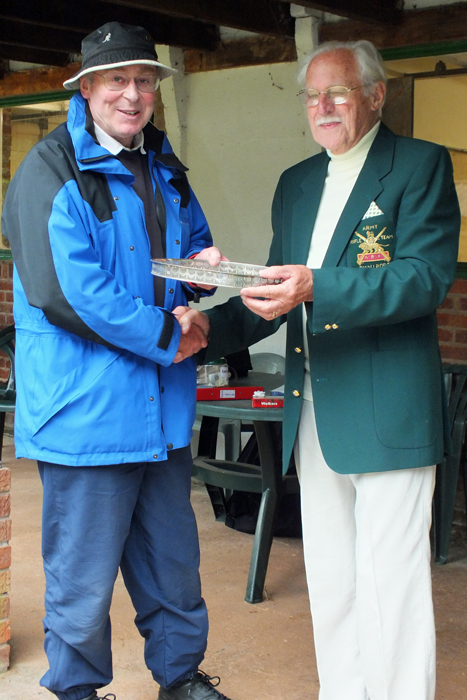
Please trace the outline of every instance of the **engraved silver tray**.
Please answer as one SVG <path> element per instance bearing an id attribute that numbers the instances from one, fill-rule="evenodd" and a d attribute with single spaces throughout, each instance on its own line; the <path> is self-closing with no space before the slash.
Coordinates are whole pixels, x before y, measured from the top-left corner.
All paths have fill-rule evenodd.
<path id="1" fill-rule="evenodd" d="M 159 276 L 189 282 L 193 284 L 206 284 L 216 286 L 239 288 L 281 283 L 282 279 L 265 279 L 259 275 L 260 270 L 268 269 L 264 266 L 232 262 L 221 261 L 218 266 L 211 266 L 206 260 L 192 259 L 152 259 L 152 274 Z"/>

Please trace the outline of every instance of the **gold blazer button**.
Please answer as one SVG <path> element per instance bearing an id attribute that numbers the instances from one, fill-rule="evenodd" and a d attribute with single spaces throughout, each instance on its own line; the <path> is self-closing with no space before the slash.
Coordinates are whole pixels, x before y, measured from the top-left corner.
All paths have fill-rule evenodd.
<path id="1" fill-rule="evenodd" d="M 326 324 L 324 328 L 325 328 L 326 331 L 331 329 L 333 327 L 329 324 Z"/>
<path id="2" fill-rule="evenodd" d="M 295 347 L 294 349 L 297 354 L 298 352 L 298 354 L 302 352 L 302 348 L 300 347 Z"/>
<path id="3" fill-rule="evenodd" d="M 338 325 L 334 323 L 333 325 L 332 323 L 332 329 L 338 329 Z"/>
<path id="4" fill-rule="evenodd" d="M 295 389 L 296 390 L 292 390 L 294 391 L 292 392 L 295 397 L 299 397 L 300 396 L 300 392 L 299 391 Z"/>

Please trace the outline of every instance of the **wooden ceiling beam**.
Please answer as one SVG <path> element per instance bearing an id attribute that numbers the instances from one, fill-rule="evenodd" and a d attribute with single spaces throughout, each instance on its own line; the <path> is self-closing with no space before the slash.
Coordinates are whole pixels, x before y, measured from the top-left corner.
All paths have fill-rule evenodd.
<path id="1" fill-rule="evenodd" d="M 108 5 L 122 5 L 137 10 L 146 10 L 184 19 L 193 19 L 261 34 L 294 38 L 294 19 L 291 17 L 289 3 L 278 0 L 226 0 L 99 0 Z"/>
<path id="2" fill-rule="evenodd" d="M 31 49 L 24 47 L 11 45 L 5 42 L 0 42 L 0 59 L 12 61 L 17 61 L 35 64 L 66 67 L 69 64 L 70 58 L 68 53 L 62 53 L 51 50 L 44 50 L 35 48 Z"/>
<path id="3" fill-rule="evenodd" d="M 0 83 L 0 97 L 2 98 L 17 95 L 26 95 L 63 90 L 63 82 L 72 76 L 78 71 L 80 63 L 74 63 L 65 67 L 41 68 L 24 71 L 6 73 Z M 72 95 L 68 91 L 64 93 L 64 100 Z M 1 52 L 3 45 L 0 45 L 0 52 Z"/>
<path id="4" fill-rule="evenodd" d="M 107 3 L 96 0 L 80 0 L 80 12 L 76 12 L 76 6 L 64 0 L 14 0 L 0 0 L 0 19 L 40 27 L 47 27 L 54 30 L 76 32 L 76 40 L 72 53 L 80 53 L 82 39 L 94 29 L 111 20 L 129 24 L 138 24 L 145 27 L 152 35 L 155 42 L 184 48 L 213 49 L 220 43 L 219 30 L 215 25 L 191 20 L 183 20 L 143 10 L 137 10 L 119 5 L 110 9 Z M 45 49 L 55 44 L 54 36 L 56 32 L 50 32 L 47 45 L 38 44 L 38 48 Z"/>
<path id="5" fill-rule="evenodd" d="M 251 38 L 230 40 L 222 42 L 218 49 L 212 52 L 190 50 L 184 51 L 184 72 L 187 74 L 247 66 L 270 64 L 285 62 L 295 62 L 297 58 L 295 40 L 268 36 L 260 36 Z"/>
<path id="6" fill-rule="evenodd" d="M 305 7 L 330 13 L 339 16 L 374 24 L 394 24 L 399 22 L 402 14 L 400 8 L 401 3 L 397 0 L 284 0 L 287 2 L 296 4 Z"/>
<path id="7" fill-rule="evenodd" d="M 0 24 L 0 43 L 7 43 L 10 45 L 32 50 L 36 49 L 45 50 L 67 54 L 80 53 L 80 35 L 76 32 L 63 29 L 51 29 L 43 26 L 8 20 L 3 20 Z"/>
<path id="8" fill-rule="evenodd" d="M 355 41 L 361 39 L 371 40 L 379 50 L 407 46 L 412 46 L 424 44 L 434 44 L 449 41 L 465 40 L 467 36 L 467 1 L 458 4 L 442 6 L 426 9 L 405 11 L 399 24 L 390 30 L 380 27 L 369 27 L 366 23 L 355 21 L 347 21 L 327 23 L 322 25 L 319 29 L 319 39 L 320 43 L 333 40 L 342 41 Z"/>

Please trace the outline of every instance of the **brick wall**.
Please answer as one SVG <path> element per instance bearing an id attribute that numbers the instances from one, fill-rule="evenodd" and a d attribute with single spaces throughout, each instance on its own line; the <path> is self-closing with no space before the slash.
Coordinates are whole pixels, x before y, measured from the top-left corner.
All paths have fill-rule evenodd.
<path id="1" fill-rule="evenodd" d="M 1 329 L 14 323 L 12 307 L 13 299 L 12 287 L 13 267 L 13 263 L 10 261 L 0 261 L 0 329 Z"/>
<path id="2" fill-rule="evenodd" d="M 458 277 L 455 281 L 448 295 L 438 311 L 439 338 L 440 342 L 441 354 L 444 362 L 459 364 L 467 364 L 467 279 L 459 279 Z"/>
<path id="3" fill-rule="evenodd" d="M 11 535 L 10 504 L 10 470 L 0 466 L 0 673 L 6 671 L 9 667 L 10 647 L 9 643 L 10 639 L 10 625 L 9 621 L 10 603 L 9 596 L 10 582 L 11 549 L 9 542 Z"/>
<path id="4" fill-rule="evenodd" d="M 457 278 L 444 302 L 438 310 L 438 331 L 442 358 L 444 363 L 459 364 L 467 364 L 467 279 Z M 465 537 L 467 522 L 463 477 L 460 472 L 456 498 L 451 540 L 462 539 L 465 543 Z"/>
<path id="5" fill-rule="evenodd" d="M 13 268 L 13 263 L 10 261 L 0 260 L 0 330 L 14 323 L 12 308 L 13 300 L 12 286 Z M 5 355 L 1 352 L 0 357 L 0 381 L 7 381 L 9 370 L 9 362 Z M 14 413 L 7 413 L 5 419 L 5 428 L 6 432 L 12 434 L 13 430 L 14 417 Z"/>
<path id="6" fill-rule="evenodd" d="M 0 673 L 8 670 L 10 655 L 10 624 L 9 620 L 10 610 L 10 601 L 9 597 L 10 581 L 11 548 L 9 544 L 11 533 L 10 504 L 10 471 L 0 465 Z M 12 301 L 13 301 L 12 286 L 13 263 L 8 261 L 0 261 L 0 329 L 13 324 Z M 0 360 L 0 381 L 8 379 L 9 361 L 3 356 Z M 6 414 L 5 429 L 11 431 L 13 414 Z"/>

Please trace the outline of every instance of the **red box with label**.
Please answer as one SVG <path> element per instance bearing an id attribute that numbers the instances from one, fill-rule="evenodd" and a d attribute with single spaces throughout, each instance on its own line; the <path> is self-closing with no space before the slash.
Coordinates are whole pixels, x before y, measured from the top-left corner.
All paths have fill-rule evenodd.
<path id="1" fill-rule="evenodd" d="M 262 407 L 266 408 L 283 407 L 283 403 L 284 401 L 283 397 L 275 396 L 263 396 L 265 397 L 252 398 L 251 403 L 252 403 L 252 407 L 257 408 L 262 408 Z"/>
<path id="2" fill-rule="evenodd" d="M 222 387 L 197 387 L 197 401 L 210 400 L 229 400 L 250 399 L 256 391 L 264 391 L 263 387 L 258 386 L 252 387 L 231 387 L 226 386 Z"/>

